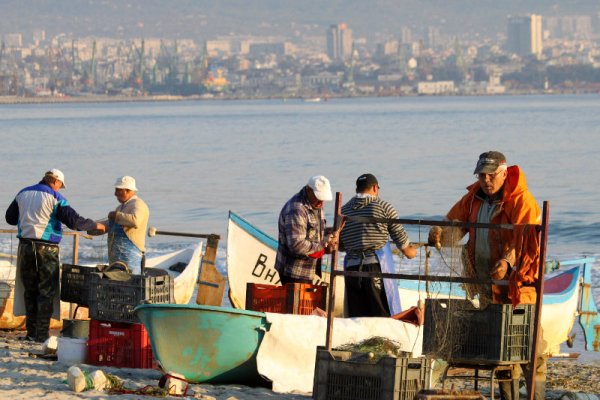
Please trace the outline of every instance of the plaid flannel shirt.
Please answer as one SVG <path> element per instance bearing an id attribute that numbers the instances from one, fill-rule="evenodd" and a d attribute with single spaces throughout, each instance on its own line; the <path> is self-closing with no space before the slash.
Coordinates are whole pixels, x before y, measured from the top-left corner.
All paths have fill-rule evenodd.
<path id="1" fill-rule="evenodd" d="M 296 194 L 285 204 L 280 213 L 278 225 L 279 232 L 278 241 L 278 249 L 275 264 L 275 268 L 281 275 L 295 279 L 312 280 L 319 259 L 309 257 L 308 255 L 324 249 L 324 241 L 325 221 L 323 209 L 316 209 L 311 206 L 306 193 L 306 186 L 301 191 Z"/>

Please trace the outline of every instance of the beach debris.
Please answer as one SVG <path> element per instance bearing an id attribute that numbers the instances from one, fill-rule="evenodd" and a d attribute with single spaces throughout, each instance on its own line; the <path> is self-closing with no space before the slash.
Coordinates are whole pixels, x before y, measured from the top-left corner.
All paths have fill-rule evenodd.
<path id="1" fill-rule="evenodd" d="M 571 392 L 567 392 L 560 397 L 560 400 L 599 400 L 600 398 L 598 395 L 593 394 L 589 393 Z"/>
<path id="2" fill-rule="evenodd" d="M 104 390 L 108 387 L 110 387 L 110 383 L 107 377 L 104 373 L 104 372 L 100 370 L 93 371 L 90 375 L 92 381 L 93 387 L 96 390 Z"/>
<path id="3" fill-rule="evenodd" d="M 53 355 L 56 354 L 58 346 L 58 340 L 57 336 L 50 336 L 42 345 L 42 350 L 43 354 L 49 355 Z"/>
<path id="4" fill-rule="evenodd" d="M 71 366 L 67 371 L 67 382 L 71 390 L 78 393 L 86 390 L 87 386 L 86 377 L 81 369 L 75 366 Z"/>
<path id="5" fill-rule="evenodd" d="M 122 381 L 117 377 L 113 375 L 105 373 L 101 370 L 97 370 L 90 373 L 82 370 L 76 366 L 71 366 L 67 371 L 67 382 L 71 390 L 78 393 L 87 390 L 96 390 L 101 391 L 115 388 L 120 390 L 123 386 Z"/>
<path id="6" fill-rule="evenodd" d="M 167 390 L 169 394 L 174 395 L 186 395 L 188 391 L 189 384 L 183 375 L 172 372 L 162 376 L 159 381 L 159 387 Z"/>
<path id="7" fill-rule="evenodd" d="M 401 351 L 401 345 L 397 342 L 384 337 L 375 336 L 366 339 L 358 343 L 345 344 L 337 347 L 335 350 L 348 351 L 365 354 L 355 356 L 357 357 L 366 358 L 370 361 L 376 361 L 385 356 L 400 357 L 409 356 L 410 352 Z"/>

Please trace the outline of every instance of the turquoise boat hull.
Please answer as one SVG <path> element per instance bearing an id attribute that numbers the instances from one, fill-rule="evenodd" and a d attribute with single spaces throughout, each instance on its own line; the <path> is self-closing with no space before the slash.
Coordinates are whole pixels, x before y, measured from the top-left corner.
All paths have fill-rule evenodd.
<path id="1" fill-rule="evenodd" d="M 268 326 L 264 313 L 213 306 L 167 304 L 145 304 L 136 307 L 135 312 L 147 329 L 154 355 L 164 372 L 183 376 L 188 381 L 194 383 L 240 383 L 254 385 L 262 385 L 266 381 L 257 373 L 256 358 L 257 352 Z"/>

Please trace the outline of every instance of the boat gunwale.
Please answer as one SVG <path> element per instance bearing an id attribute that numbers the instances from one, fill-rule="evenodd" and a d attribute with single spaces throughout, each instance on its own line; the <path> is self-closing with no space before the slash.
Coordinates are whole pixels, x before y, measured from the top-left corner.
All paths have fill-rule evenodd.
<path id="1" fill-rule="evenodd" d="M 240 309 L 230 307 L 214 306 L 191 304 L 182 304 L 161 303 L 157 304 L 140 304 L 133 309 L 136 314 L 138 310 L 151 309 L 155 309 L 159 308 L 164 309 L 171 309 L 192 310 L 207 311 L 241 315 L 260 318 L 266 318 L 266 314 L 262 312 Z"/>

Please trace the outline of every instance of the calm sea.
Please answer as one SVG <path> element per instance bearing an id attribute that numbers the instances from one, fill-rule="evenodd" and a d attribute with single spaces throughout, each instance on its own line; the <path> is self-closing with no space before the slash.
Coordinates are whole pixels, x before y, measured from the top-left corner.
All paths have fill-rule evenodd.
<path id="1" fill-rule="evenodd" d="M 151 208 L 151 225 L 166 231 L 220 234 L 223 238 L 219 255 L 219 268 L 224 271 L 228 209 L 234 211 L 275 237 L 279 210 L 285 201 L 302 187 L 311 175 L 323 174 L 331 180 L 333 189 L 348 199 L 353 195 L 355 178 L 366 171 L 378 176 L 382 197 L 394 204 L 403 218 L 440 219 L 474 179 L 472 173 L 479 153 L 492 149 L 502 151 L 511 163 L 522 166 L 531 190 L 539 202 L 548 201 L 550 206 L 549 257 L 566 258 L 600 254 L 600 156 L 600 96 L 510 96 L 502 97 L 425 97 L 352 99 L 313 103 L 294 101 L 209 101 L 158 103 L 56 104 L 0 106 L 1 173 L 0 198 L 7 207 L 20 188 L 37 182 L 48 168 L 60 168 L 65 174 L 68 188 L 63 192 L 75 209 L 86 217 L 100 219 L 116 206 L 112 185 L 119 175 L 135 176 L 140 195 Z M 103 262 L 107 247 L 101 239 L 82 243 L 81 262 Z M 149 254 L 166 252 L 190 243 L 186 240 L 158 237 L 148 239 Z M 6 235 L 0 239 L 0 251 L 14 251 L 16 240 Z M 412 241 L 425 239 L 427 228 L 410 230 Z M 64 256 L 69 259 L 69 241 L 65 239 Z M 596 298 L 600 299 L 598 280 L 595 276 Z M 326 211 L 331 217 L 334 204 L 327 204 Z"/>

